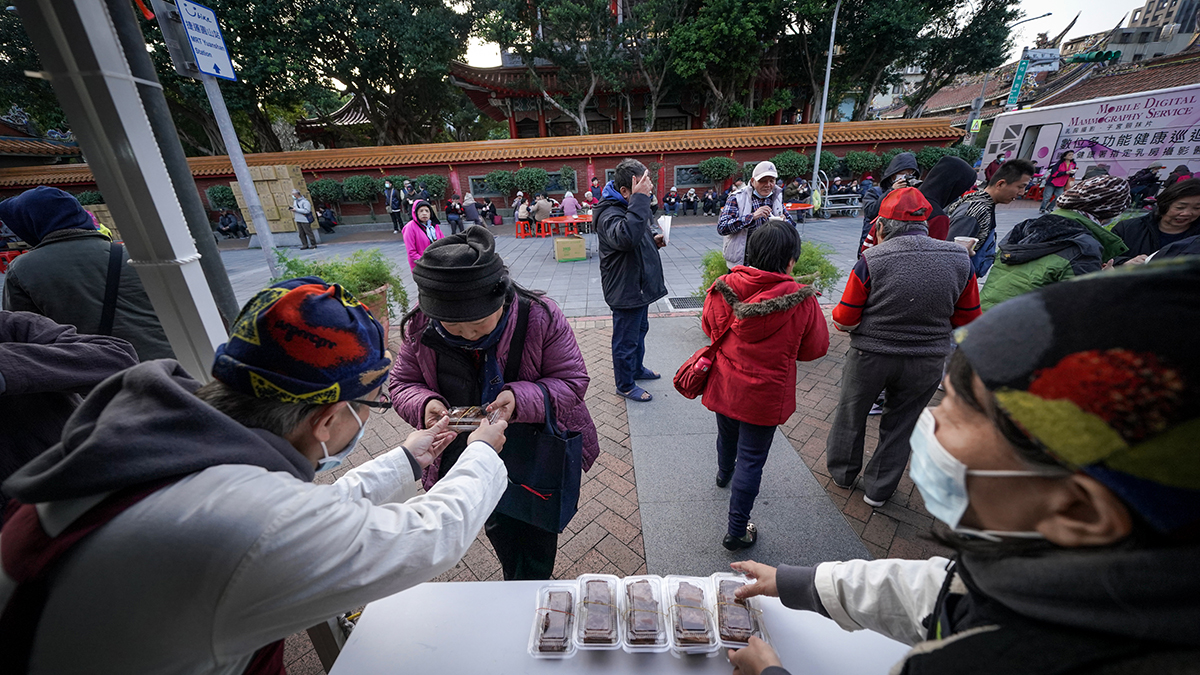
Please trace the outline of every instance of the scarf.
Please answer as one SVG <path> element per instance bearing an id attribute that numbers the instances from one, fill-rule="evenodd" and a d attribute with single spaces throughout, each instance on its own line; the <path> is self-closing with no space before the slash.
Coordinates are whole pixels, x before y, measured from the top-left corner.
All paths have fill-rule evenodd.
<path id="1" fill-rule="evenodd" d="M 439 335 L 448 345 L 464 350 L 483 353 L 483 366 L 480 370 L 481 400 L 480 405 L 485 406 L 493 402 L 505 385 L 503 373 L 498 360 L 497 349 L 516 302 L 508 304 L 496 327 L 487 335 L 477 340 L 473 341 L 454 335 L 445 329 L 440 321 L 432 320 L 432 324 Z"/>

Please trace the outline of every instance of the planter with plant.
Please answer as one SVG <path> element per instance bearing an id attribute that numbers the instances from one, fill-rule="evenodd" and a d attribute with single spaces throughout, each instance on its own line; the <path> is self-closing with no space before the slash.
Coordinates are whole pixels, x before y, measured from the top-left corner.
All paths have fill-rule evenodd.
<path id="1" fill-rule="evenodd" d="M 714 156 L 702 161 L 698 166 L 697 169 L 703 176 L 714 184 L 714 188 L 719 191 L 723 183 L 736 174 L 739 168 L 737 163 L 731 158 L 724 156 Z"/>
<path id="2" fill-rule="evenodd" d="M 794 150 L 785 150 L 770 159 L 776 166 L 781 181 L 789 181 L 794 178 L 803 176 L 811 171 L 811 162 L 809 157 Z"/>
<path id="3" fill-rule="evenodd" d="M 422 174 L 412 179 L 410 179 L 418 185 L 424 184 L 428 192 L 431 203 L 436 207 L 443 206 L 449 184 L 448 178 L 435 174 Z"/>
<path id="4" fill-rule="evenodd" d="M 549 180 L 549 174 L 543 169 L 535 167 L 524 167 L 515 172 L 513 176 L 514 180 L 514 187 L 518 190 L 523 192 L 528 196 L 542 192 L 548 186 Z"/>
<path id="5" fill-rule="evenodd" d="M 504 170 L 496 170 L 489 173 L 485 176 L 484 181 L 487 191 L 501 195 L 502 202 L 502 206 L 507 207 L 510 197 L 515 190 L 515 180 L 513 172 Z"/>
<path id="6" fill-rule="evenodd" d="M 841 272 L 827 257 L 834 252 L 828 244 L 809 242 L 803 244 L 800 256 L 793 267 L 792 274 L 799 283 L 812 286 L 822 294 L 829 294 L 836 289 L 843 276 Z M 693 296 L 703 298 L 715 280 L 729 272 L 722 252 L 718 250 L 710 250 L 702 257 L 701 266 L 702 284 Z"/>
<path id="7" fill-rule="evenodd" d="M 325 204 L 332 204 L 340 217 L 341 214 L 340 206 L 345 197 L 344 189 L 342 184 L 332 179 L 320 179 L 309 184 L 308 189 L 313 201 L 313 206 L 318 209 Z"/>
<path id="8" fill-rule="evenodd" d="M 328 283 L 340 285 L 351 293 L 370 310 L 383 327 L 386 340 L 390 327 L 390 319 L 407 312 L 409 308 L 409 299 L 394 262 L 386 258 L 379 248 L 355 251 L 348 259 L 335 258 L 325 260 L 303 259 L 290 257 L 282 250 L 277 250 L 279 277 L 275 280 L 309 276 L 319 277 Z"/>
<path id="9" fill-rule="evenodd" d="M 227 209 L 234 210 L 238 209 L 238 205 L 232 189 L 226 185 L 215 185 L 205 189 L 205 194 L 209 204 L 210 210 L 218 211 Z"/>

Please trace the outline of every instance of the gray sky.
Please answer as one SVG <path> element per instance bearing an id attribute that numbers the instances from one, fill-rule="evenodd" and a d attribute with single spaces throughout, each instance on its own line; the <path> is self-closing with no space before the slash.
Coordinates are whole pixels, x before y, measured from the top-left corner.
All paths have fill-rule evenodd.
<path id="1" fill-rule="evenodd" d="M 1078 12 L 1083 12 L 1067 37 L 1071 38 L 1112 29 L 1123 16 L 1145 3 L 1134 0 L 1022 0 L 1021 7 L 1028 18 L 1050 11 L 1053 15 L 1023 24 L 1015 28 L 1015 49 L 1011 56 L 1013 61 L 1020 56 L 1022 47 L 1032 46 L 1038 32 L 1046 32 L 1056 36 Z M 473 37 L 470 42 L 466 59 L 472 66 L 491 67 L 500 65 L 498 45 L 484 43 Z"/>
<path id="2" fill-rule="evenodd" d="M 1082 12 L 1077 22 L 1066 37 L 1070 38 L 1110 30 L 1120 21 L 1123 26 L 1129 17 L 1122 21 L 1123 16 L 1144 5 L 1144 1 L 1131 0 L 1021 0 L 1021 7 L 1027 17 L 1035 17 L 1048 11 L 1053 12 L 1051 16 L 1029 22 L 1016 27 L 1014 31 L 1015 48 L 1011 56 L 1012 60 L 1019 58 L 1023 46 L 1033 47 L 1033 41 L 1039 32 L 1046 32 L 1053 36 L 1061 32 L 1077 13 Z"/>

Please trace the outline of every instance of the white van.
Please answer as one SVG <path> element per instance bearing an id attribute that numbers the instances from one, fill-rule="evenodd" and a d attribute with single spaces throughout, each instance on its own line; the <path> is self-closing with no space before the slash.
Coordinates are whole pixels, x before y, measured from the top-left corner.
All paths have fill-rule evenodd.
<path id="1" fill-rule="evenodd" d="M 1158 163 L 1168 168 L 1159 177 L 1181 164 L 1200 171 L 1200 83 L 1184 86 L 1003 113 L 995 118 L 982 161 L 984 167 L 998 155 L 1031 160 L 1046 172 L 1064 150 L 1075 150 L 1076 178 L 1083 178 L 1090 166 L 1102 165 L 1110 175 L 1129 177 L 1141 169 Z"/>

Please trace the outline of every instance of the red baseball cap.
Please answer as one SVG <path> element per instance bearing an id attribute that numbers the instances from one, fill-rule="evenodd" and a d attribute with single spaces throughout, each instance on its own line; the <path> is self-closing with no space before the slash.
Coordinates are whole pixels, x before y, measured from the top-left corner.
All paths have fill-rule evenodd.
<path id="1" fill-rule="evenodd" d="M 884 198 L 879 208 L 879 216 L 892 220 L 905 221 L 926 221 L 932 213 L 932 207 L 925 197 L 917 188 L 906 187 L 890 191 Z"/>

